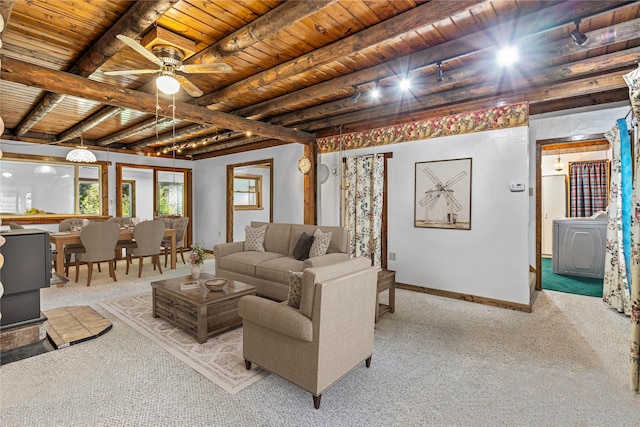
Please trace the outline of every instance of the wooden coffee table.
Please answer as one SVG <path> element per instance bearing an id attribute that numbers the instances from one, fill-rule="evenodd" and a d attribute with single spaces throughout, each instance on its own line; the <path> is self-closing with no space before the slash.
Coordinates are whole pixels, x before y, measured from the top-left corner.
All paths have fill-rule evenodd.
<path id="1" fill-rule="evenodd" d="M 151 282 L 152 292 L 152 311 L 153 317 L 159 317 L 167 320 L 195 336 L 198 343 L 206 343 L 208 336 L 242 325 L 242 318 L 237 315 L 237 307 L 240 297 L 247 295 L 255 295 L 256 287 L 238 281 L 228 280 L 228 284 L 221 291 L 209 291 L 203 283 L 217 277 L 203 272 L 199 279 L 201 286 L 196 289 L 180 290 L 180 284 L 192 280 L 190 276 L 181 277 Z"/>

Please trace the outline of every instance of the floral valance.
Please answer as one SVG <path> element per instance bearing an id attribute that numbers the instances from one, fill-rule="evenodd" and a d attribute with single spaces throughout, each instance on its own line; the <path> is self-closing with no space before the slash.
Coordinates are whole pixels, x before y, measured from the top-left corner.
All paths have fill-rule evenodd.
<path id="1" fill-rule="evenodd" d="M 342 150 L 348 150 L 406 142 L 439 137 L 516 127 L 528 125 L 529 115 L 529 106 L 526 102 L 482 110 L 396 125 L 387 127 L 323 138 L 317 140 L 319 153 L 325 153 L 339 151 L 342 139 Z"/>

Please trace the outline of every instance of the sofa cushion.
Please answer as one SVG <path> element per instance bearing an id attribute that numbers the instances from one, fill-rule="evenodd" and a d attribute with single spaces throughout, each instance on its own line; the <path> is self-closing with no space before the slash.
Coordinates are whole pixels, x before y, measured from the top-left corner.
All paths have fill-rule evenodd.
<path id="1" fill-rule="evenodd" d="M 287 304 L 297 309 L 299 308 L 300 304 L 302 286 L 303 272 L 295 272 L 289 271 L 289 290 L 287 300 Z"/>
<path id="2" fill-rule="evenodd" d="M 279 256 L 279 257 L 262 262 L 256 265 L 255 272 L 255 276 L 256 278 L 268 280 L 288 285 L 289 281 L 289 271 L 302 271 L 303 269 L 304 262 L 295 259 L 291 257 Z"/>
<path id="3" fill-rule="evenodd" d="M 280 254 L 265 252 L 248 251 L 246 252 L 237 252 L 228 255 L 219 260 L 216 259 L 216 263 L 219 263 L 219 268 L 223 270 L 227 270 L 251 276 L 256 276 L 256 265 L 260 264 L 266 261 L 278 258 L 284 258 L 284 256 Z M 302 261 L 295 261 L 302 264 Z M 287 280 L 280 283 L 287 283 Z"/>
<path id="4" fill-rule="evenodd" d="M 293 251 L 293 257 L 298 260 L 302 260 L 303 261 L 309 258 L 309 252 L 314 240 L 314 235 L 309 235 L 303 232 L 300 236 L 296 245 Z"/>
<path id="5" fill-rule="evenodd" d="M 252 222 L 251 226 L 255 227 L 260 225 L 267 224 L 267 230 L 265 234 L 265 238 L 264 247 L 267 252 L 275 252 L 284 255 L 290 255 L 289 247 L 290 237 L 290 232 L 291 224 L 285 223 L 272 223 Z"/>
<path id="6" fill-rule="evenodd" d="M 319 256 L 326 254 L 331 241 L 332 232 L 323 233 L 318 227 L 314 233 L 314 240 L 309 253 L 309 258 Z"/>
<path id="7" fill-rule="evenodd" d="M 291 227 L 290 236 L 289 255 L 294 257 L 293 252 L 298 241 L 301 235 L 304 233 L 312 237 L 318 226 L 313 225 L 299 224 L 292 224 Z"/>
<path id="8" fill-rule="evenodd" d="M 265 252 L 264 242 L 265 238 L 265 234 L 267 229 L 266 225 L 258 227 L 245 226 L 245 236 L 244 251 L 252 251 Z"/>

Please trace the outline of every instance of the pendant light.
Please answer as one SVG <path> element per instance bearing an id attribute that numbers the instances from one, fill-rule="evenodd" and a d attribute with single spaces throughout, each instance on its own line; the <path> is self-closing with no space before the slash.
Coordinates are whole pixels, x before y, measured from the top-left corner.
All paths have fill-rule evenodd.
<path id="1" fill-rule="evenodd" d="M 96 156 L 83 145 L 83 141 L 82 136 L 80 138 L 81 142 L 80 146 L 78 146 L 67 154 L 66 159 L 68 161 L 74 162 L 89 163 L 94 163 L 97 161 Z"/>
<path id="2" fill-rule="evenodd" d="M 560 157 L 558 154 L 558 158 L 556 164 L 554 166 L 555 170 L 558 171 L 562 171 L 563 169 L 563 163 L 562 165 Z"/>

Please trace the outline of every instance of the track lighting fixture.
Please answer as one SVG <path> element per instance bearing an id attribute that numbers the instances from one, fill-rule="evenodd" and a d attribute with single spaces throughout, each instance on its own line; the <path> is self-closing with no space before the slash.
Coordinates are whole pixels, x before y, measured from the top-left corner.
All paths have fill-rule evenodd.
<path id="1" fill-rule="evenodd" d="M 372 89 L 371 94 L 372 99 L 378 99 L 380 95 L 379 88 L 379 81 L 377 80 L 374 88 Z"/>
<path id="2" fill-rule="evenodd" d="M 436 66 L 437 70 L 436 73 L 436 78 L 437 82 L 442 82 L 444 79 L 443 71 L 441 67 L 442 65 L 442 63 L 441 62 L 437 62 Z"/>
<path id="3" fill-rule="evenodd" d="M 353 86 L 354 92 L 354 93 L 351 98 L 351 99 L 354 104 L 357 103 L 358 99 L 360 98 L 361 94 L 358 90 L 357 86 Z"/>
<path id="4" fill-rule="evenodd" d="M 575 23 L 576 28 L 570 33 L 571 36 L 574 41 L 575 44 L 579 46 L 583 45 L 587 40 L 587 36 L 583 33 L 581 32 L 579 28 L 580 20 L 576 20 Z"/>

